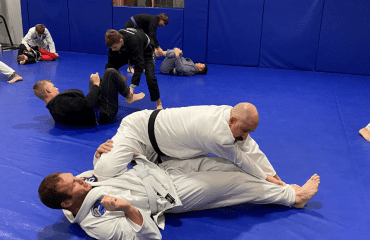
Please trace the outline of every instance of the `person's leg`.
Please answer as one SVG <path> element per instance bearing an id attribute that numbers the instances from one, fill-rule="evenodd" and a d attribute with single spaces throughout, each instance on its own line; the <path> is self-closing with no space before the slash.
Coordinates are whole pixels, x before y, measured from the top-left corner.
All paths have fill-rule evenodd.
<path id="1" fill-rule="evenodd" d="M 276 204 L 301 208 L 317 192 L 319 180 L 314 176 L 302 187 L 288 185 L 284 186 L 277 185 L 255 177 L 243 172 L 242 170 L 226 160 L 220 158 L 208 157 L 204 156 L 188 160 L 174 160 L 166 161 L 160 166 L 169 173 L 171 178 L 177 186 L 177 190 L 183 205 L 167 211 L 172 213 L 215 208 L 250 202 L 256 204 Z"/>
<path id="2" fill-rule="evenodd" d="M 0 61 L 0 72 L 1 72 L 9 78 L 11 78 L 12 79 L 7 82 L 9 83 L 13 83 L 19 81 L 21 81 L 23 78 L 17 74 L 14 70 L 4 63 Z"/>
<path id="3" fill-rule="evenodd" d="M 359 133 L 368 141 L 370 141 L 370 122 L 366 127 L 361 129 L 360 131 L 359 129 Z"/>
<path id="4" fill-rule="evenodd" d="M 162 109 L 163 107 L 160 98 L 160 94 L 157 79 L 155 76 L 154 72 L 155 68 L 155 61 L 153 57 L 153 52 L 151 48 L 147 47 L 144 52 L 145 66 L 145 71 L 146 79 L 150 95 L 151 101 L 155 101 L 157 109 Z"/>
<path id="5" fill-rule="evenodd" d="M 41 58 L 44 56 L 49 56 L 52 60 L 57 58 L 58 57 L 57 55 L 46 50 L 40 49 L 38 50 L 40 51 L 42 55 Z"/>
<path id="6" fill-rule="evenodd" d="M 107 68 L 105 71 L 100 84 L 101 93 L 99 99 L 98 105 L 100 113 L 100 122 L 105 123 L 110 122 L 116 115 L 118 111 L 118 94 L 120 94 L 127 99 L 131 103 L 138 100 L 142 99 L 145 95 L 143 93 L 137 94 L 131 94 L 130 89 L 125 82 L 121 73 L 113 68 Z"/>
<path id="7" fill-rule="evenodd" d="M 175 64 L 176 58 L 168 58 L 166 57 L 162 62 L 160 68 L 162 73 L 165 74 L 171 74 L 171 70 L 172 72 L 175 66 Z"/>
<path id="8" fill-rule="evenodd" d="M 50 61 L 53 59 L 49 56 L 44 54 L 41 55 L 41 60 L 44 61 Z"/>

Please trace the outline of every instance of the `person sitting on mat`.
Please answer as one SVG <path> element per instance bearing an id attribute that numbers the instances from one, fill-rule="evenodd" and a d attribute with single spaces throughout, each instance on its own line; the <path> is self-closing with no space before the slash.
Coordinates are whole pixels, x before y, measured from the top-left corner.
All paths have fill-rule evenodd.
<path id="1" fill-rule="evenodd" d="M 207 65 L 203 63 L 194 63 L 191 59 L 183 57 L 183 52 L 179 48 L 175 48 L 171 50 L 163 51 L 163 56 L 167 56 L 166 57 L 162 62 L 160 69 L 163 74 L 180 75 L 191 76 L 195 74 L 206 74 L 208 70 Z"/>
<path id="2" fill-rule="evenodd" d="M 149 159 L 144 155 L 136 154 L 128 162 L 113 161 L 103 165 L 98 165 L 100 158 L 111 153 L 118 154 L 117 150 L 111 145 L 112 141 L 108 141 L 97 148 L 94 161 L 94 170 L 86 171 L 75 177 L 70 173 L 53 173 L 44 178 L 39 187 L 38 191 L 41 202 L 46 206 L 53 209 L 63 209 L 64 214 L 71 223 L 78 223 L 85 232 L 90 236 L 97 239 L 163 239 L 159 229 L 164 229 L 165 223 L 165 213 L 179 213 L 224 207 L 243 203 L 264 204 L 275 204 L 297 208 L 304 208 L 306 203 L 317 193 L 320 181 L 320 177 L 316 173 L 301 187 L 295 184 L 282 186 L 274 184 L 255 176 L 248 174 L 227 160 L 221 158 L 209 156 L 201 156 L 186 160 L 170 159 L 158 165 L 153 163 L 156 154 L 151 148 L 153 159 Z M 107 171 L 123 165 L 127 166 L 122 172 L 106 177 L 99 176 L 96 172 Z"/>
<path id="3" fill-rule="evenodd" d="M 22 65 L 25 64 L 35 63 L 41 60 L 44 61 L 50 61 L 56 59 L 58 56 L 55 54 L 39 48 L 38 46 L 35 46 L 28 48 L 23 44 L 21 44 L 18 51 L 17 62 Z"/>
<path id="4" fill-rule="evenodd" d="M 81 90 L 75 89 L 70 89 L 59 93 L 59 89 L 55 87 L 53 83 L 49 80 L 41 80 L 35 83 L 33 90 L 36 96 L 45 102 L 55 122 L 66 125 L 79 126 L 95 126 L 97 123 L 104 124 L 111 122 L 116 116 L 118 111 L 118 94 L 120 94 L 126 98 L 126 103 L 129 104 L 142 99 L 145 95 L 144 93 L 134 94 L 130 89 L 125 82 L 127 80 L 116 70 L 111 68 L 107 68 L 101 80 L 98 73 L 90 75 L 90 83 L 89 92 L 85 97 Z"/>

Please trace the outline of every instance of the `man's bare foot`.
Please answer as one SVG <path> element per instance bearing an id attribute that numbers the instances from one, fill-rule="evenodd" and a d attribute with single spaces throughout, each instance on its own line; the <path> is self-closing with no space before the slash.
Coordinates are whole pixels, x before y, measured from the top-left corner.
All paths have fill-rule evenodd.
<path id="1" fill-rule="evenodd" d="M 127 72 L 132 73 L 134 73 L 134 69 L 130 66 L 127 68 Z"/>
<path id="2" fill-rule="evenodd" d="M 146 95 L 142 92 L 138 94 L 133 94 L 133 90 L 131 89 L 130 88 L 130 93 L 127 98 L 126 101 L 127 104 L 129 105 L 136 101 L 143 99 L 145 96 Z"/>
<path id="3" fill-rule="evenodd" d="M 300 189 L 296 190 L 296 200 L 294 205 L 293 206 L 293 207 L 298 208 L 304 208 L 305 204 L 317 193 L 319 184 L 320 182 L 320 177 L 316 174 L 314 174 Z"/>
<path id="4" fill-rule="evenodd" d="M 7 82 L 9 83 L 13 83 L 18 81 L 22 81 L 23 79 L 23 78 L 15 73 L 13 73 L 12 78 L 12 79 Z"/>
<path id="5" fill-rule="evenodd" d="M 370 141 L 370 131 L 369 129 L 365 127 L 366 128 L 362 128 L 359 132 L 367 141 Z"/>
<path id="6" fill-rule="evenodd" d="M 294 184 L 290 184 L 291 187 L 296 191 L 300 190 L 302 188 L 298 185 Z"/>

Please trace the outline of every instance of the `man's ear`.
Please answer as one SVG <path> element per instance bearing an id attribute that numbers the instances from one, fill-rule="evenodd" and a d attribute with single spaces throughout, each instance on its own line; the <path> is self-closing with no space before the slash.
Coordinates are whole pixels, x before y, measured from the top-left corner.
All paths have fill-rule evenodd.
<path id="1" fill-rule="evenodd" d="M 233 116 L 230 116 L 229 121 L 229 126 L 233 125 L 237 122 L 237 118 Z"/>
<path id="2" fill-rule="evenodd" d="M 51 91 L 50 87 L 46 87 L 45 90 L 47 93 L 51 93 Z"/>
<path id="3" fill-rule="evenodd" d="M 64 209 L 68 209 L 73 203 L 72 199 L 66 199 L 68 200 L 64 200 L 61 204 L 62 208 Z"/>

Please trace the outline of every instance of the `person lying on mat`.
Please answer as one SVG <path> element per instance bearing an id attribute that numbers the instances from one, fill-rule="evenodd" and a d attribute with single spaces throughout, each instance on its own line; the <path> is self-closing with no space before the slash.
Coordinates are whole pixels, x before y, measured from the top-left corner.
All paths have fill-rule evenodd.
<path id="1" fill-rule="evenodd" d="M 35 95 L 45 102 L 47 108 L 55 121 L 61 124 L 75 126 L 94 126 L 98 123 L 103 124 L 111 122 L 116 117 L 118 110 L 118 94 L 120 94 L 126 98 L 126 103 L 129 104 L 142 99 L 145 95 L 144 93 L 134 94 L 130 89 L 125 82 L 126 80 L 117 70 L 110 68 L 106 69 L 102 78 L 99 77 L 98 73 L 90 75 L 90 83 L 89 92 L 85 97 L 81 90 L 75 89 L 70 89 L 59 93 L 59 91 L 50 80 L 40 80 L 34 84 L 33 89 Z"/>
<path id="2" fill-rule="evenodd" d="M 45 50 L 41 49 L 40 50 L 38 46 L 28 47 L 28 48 L 23 44 L 21 44 L 18 51 L 17 62 L 22 65 L 24 64 L 35 63 L 41 60 L 44 61 L 50 61 L 56 59 L 58 56 L 55 54 Z"/>
<path id="3" fill-rule="evenodd" d="M 112 147 L 110 140 L 99 147 L 95 155 L 94 170 L 86 171 L 75 177 L 70 173 L 53 173 L 44 178 L 39 187 L 38 191 L 41 202 L 49 208 L 62 209 L 68 220 L 72 223 L 78 223 L 85 232 L 90 236 L 97 239 L 162 239 L 159 229 L 164 229 L 165 222 L 164 213 L 178 213 L 222 207 L 244 203 L 265 204 L 277 204 L 290 207 L 301 208 L 317 193 L 320 180 L 319 176 L 315 174 L 301 187 L 297 185 L 288 185 L 282 186 L 274 184 L 246 173 L 226 159 L 208 156 L 200 156 L 188 160 L 170 159 L 158 165 L 153 163 L 154 159 L 148 159 L 143 155 L 135 154 L 134 159 L 118 164 L 127 166 L 125 170 L 113 177 L 101 177 L 95 174 L 101 167 L 108 168 L 121 167 L 113 164 L 105 165 L 97 165 L 100 156 L 104 156 L 106 151 Z M 154 153 L 153 158 L 157 157 Z"/>
<path id="4" fill-rule="evenodd" d="M 257 128 L 259 121 L 259 116 L 256 108 L 253 104 L 247 103 L 240 103 L 235 106 L 197 106 L 177 108 L 170 108 L 162 110 L 144 110 L 130 114 L 123 119 L 115 135 L 112 139 L 114 142 L 114 153 L 103 156 L 99 164 L 105 165 L 111 162 L 118 162 L 116 166 L 122 166 L 99 173 L 102 176 L 114 176 L 125 169 L 125 165 L 120 165 L 119 162 L 127 162 L 131 160 L 134 153 L 140 153 L 149 157 L 145 149 L 155 150 L 159 154 L 161 159 L 165 159 L 165 156 L 182 159 L 187 159 L 208 154 L 212 154 L 229 160 L 249 174 L 276 184 L 284 185 L 264 153 L 260 150 L 258 144 L 248 135 Z"/>
<path id="5" fill-rule="evenodd" d="M 172 50 L 163 51 L 163 56 L 167 57 L 163 60 L 160 68 L 162 73 L 165 74 L 187 76 L 191 76 L 195 74 L 206 74 L 208 70 L 207 65 L 203 63 L 194 63 L 191 59 L 187 58 L 184 58 L 182 52 L 179 48 L 175 48 Z"/>

